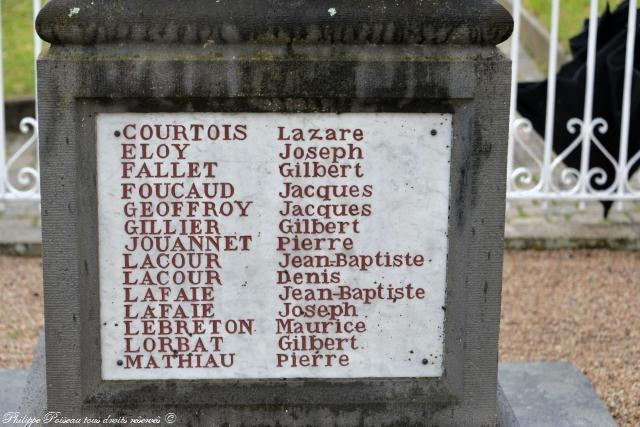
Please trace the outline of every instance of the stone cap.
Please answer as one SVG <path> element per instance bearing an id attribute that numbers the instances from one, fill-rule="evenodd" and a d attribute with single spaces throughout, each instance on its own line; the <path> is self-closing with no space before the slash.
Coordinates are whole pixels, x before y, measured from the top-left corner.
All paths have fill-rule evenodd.
<path id="1" fill-rule="evenodd" d="M 42 39 L 54 45 L 95 45 L 125 43 L 168 44 L 218 44 L 241 43 L 284 44 L 295 43 L 332 45 L 384 44 L 391 45 L 432 44 L 460 44 L 495 45 L 510 37 L 513 25 L 510 14 L 494 0 L 51 0 L 41 11 L 36 22 L 36 29 Z"/>

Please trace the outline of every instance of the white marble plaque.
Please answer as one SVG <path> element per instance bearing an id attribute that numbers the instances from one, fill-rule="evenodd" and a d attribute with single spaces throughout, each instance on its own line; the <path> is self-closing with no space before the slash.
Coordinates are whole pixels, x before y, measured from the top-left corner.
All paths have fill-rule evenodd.
<path id="1" fill-rule="evenodd" d="M 97 127 L 102 378 L 107 380 L 428 377 L 443 375 L 443 336 L 452 127 L 449 114 L 356 113 L 352 114 L 191 113 L 163 114 L 98 114 Z"/>

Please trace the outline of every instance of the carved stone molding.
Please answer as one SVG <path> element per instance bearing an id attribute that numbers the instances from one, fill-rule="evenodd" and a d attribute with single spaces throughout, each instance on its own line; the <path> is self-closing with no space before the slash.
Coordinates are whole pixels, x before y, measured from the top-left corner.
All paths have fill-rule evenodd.
<path id="1" fill-rule="evenodd" d="M 51 0 L 42 10 L 36 22 L 37 31 L 41 38 L 54 45 L 92 45 L 126 43 L 175 44 L 232 44 L 236 43 L 357 45 L 362 44 L 458 44 L 495 45 L 507 39 L 512 32 L 512 20 L 508 12 L 493 0 L 307 0 Z"/>

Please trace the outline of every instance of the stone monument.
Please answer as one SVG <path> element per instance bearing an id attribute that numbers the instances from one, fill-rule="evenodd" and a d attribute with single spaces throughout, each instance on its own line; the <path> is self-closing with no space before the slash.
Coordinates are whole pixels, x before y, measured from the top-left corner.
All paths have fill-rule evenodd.
<path id="1" fill-rule="evenodd" d="M 494 46 L 510 36 L 512 19 L 496 2 L 485 0 L 312 0 L 127 0 L 50 0 L 37 19 L 38 34 L 51 45 L 38 61 L 44 269 L 45 276 L 46 408 L 73 422 L 159 423 L 183 425 L 491 425 L 511 423 L 508 408 L 500 398 L 497 376 L 510 65 Z"/>

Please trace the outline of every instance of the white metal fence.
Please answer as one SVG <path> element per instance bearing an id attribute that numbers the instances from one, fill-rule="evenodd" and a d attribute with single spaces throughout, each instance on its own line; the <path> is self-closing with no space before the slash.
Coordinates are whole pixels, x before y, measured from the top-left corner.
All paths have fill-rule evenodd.
<path id="1" fill-rule="evenodd" d="M 639 117 L 631 118 L 631 102 L 637 11 L 637 0 L 629 0 L 625 59 L 619 145 L 616 149 L 617 156 L 612 155 L 612 150 L 601 143 L 599 137 L 608 131 L 610 125 L 604 117 L 594 117 L 594 89 L 596 85 L 596 64 L 598 25 L 598 0 L 591 0 L 588 30 L 588 41 L 584 90 L 584 108 L 581 117 L 572 117 L 565 123 L 556 123 L 556 96 L 559 18 L 561 11 L 561 0 L 551 0 L 550 44 L 548 55 L 548 74 L 545 128 L 541 150 L 531 146 L 536 142 L 530 135 L 533 127 L 530 120 L 517 115 L 518 82 L 521 17 L 521 0 L 512 0 L 515 27 L 512 39 L 511 54 L 513 63 L 507 193 L 508 199 L 570 200 L 582 202 L 593 200 L 619 202 L 640 200 L 640 175 L 632 176 L 632 171 L 640 161 L 640 151 L 629 153 L 629 132 L 631 120 L 639 121 Z M 576 137 L 562 151 L 553 153 L 554 126 L 565 125 L 568 132 Z M 599 151 L 609 163 L 606 168 L 593 164 L 589 161 L 595 150 Z M 563 164 L 567 157 L 580 153 L 579 167 L 570 167 Z"/>
<path id="2" fill-rule="evenodd" d="M 26 117 L 21 120 L 19 129 L 23 134 L 28 135 L 27 139 L 10 152 L 7 140 L 5 121 L 4 75 L 2 54 L 0 57 L 0 205 L 4 202 L 23 201 L 36 202 L 40 201 L 37 121 L 32 117 Z M 33 41 L 34 45 L 34 62 L 41 50 L 41 41 L 34 31 Z M 33 0 L 33 18 L 34 22 L 40 7 L 40 0 Z M 3 52 L 3 40 L 2 21 L 0 18 L 0 52 Z M 30 159 L 25 165 L 25 158 Z M 0 9 L 1 11 L 2 0 L 0 0 Z"/>
<path id="3" fill-rule="evenodd" d="M 607 131 L 610 124 L 602 117 L 594 117 L 594 98 L 598 21 L 598 0 L 592 0 L 590 9 L 584 110 L 582 116 L 572 118 L 563 124 L 575 137 L 571 143 L 560 152 L 553 152 L 556 97 L 556 73 L 558 66 L 558 32 L 561 0 L 552 0 L 546 110 L 546 124 L 542 142 L 536 147 L 532 146 L 532 139 L 527 136 L 533 132 L 531 121 L 517 115 L 517 79 L 519 66 L 518 53 L 520 48 L 521 0 L 512 0 L 515 28 L 511 45 L 511 54 L 513 61 L 513 73 L 511 103 L 511 122 L 509 142 L 507 197 L 511 200 L 533 199 L 546 200 L 570 200 L 582 202 L 594 200 L 623 201 L 640 201 L 640 173 L 634 179 L 630 171 L 640 163 L 640 151 L 629 153 L 629 128 L 631 120 L 640 120 L 631 116 L 631 101 L 634 55 L 635 31 L 628 31 L 626 43 L 626 53 L 619 148 L 615 157 L 600 141 L 598 136 Z M 5 135 L 2 60 L 0 56 L 0 203 L 18 200 L 39 201 L 39 170 L 37 162 L 37 121 L 33 118 L 24 118 L 21 123 L 21 131 L 30 135 L 26 141 L 10 154 Z M 599 150 L 611 164 L 607 169 L 589 164 L 593 150 Z M 637 9 L 637 0 L 629 0 L 628 29 L 636 29 Z M 580 152 L 580 167 L 564 166 L 564 160 L 575 152 Z M 33 160 L 32 164 L 24 165 L 19 162 L 31 150 Z M 40 39 L 34 34 L 34 44 L 36 57 L 40 51 Z M 39 9 L 41 0 L 33 0 L 34 18 Z M 2 29 L 0 21 L 0 52 L 2 45 Z M 616 177 L 610 177 L 607 170 L 613 170 Z M 605 188 L 598 184 L 608 183 L 612 183 Z"/>

